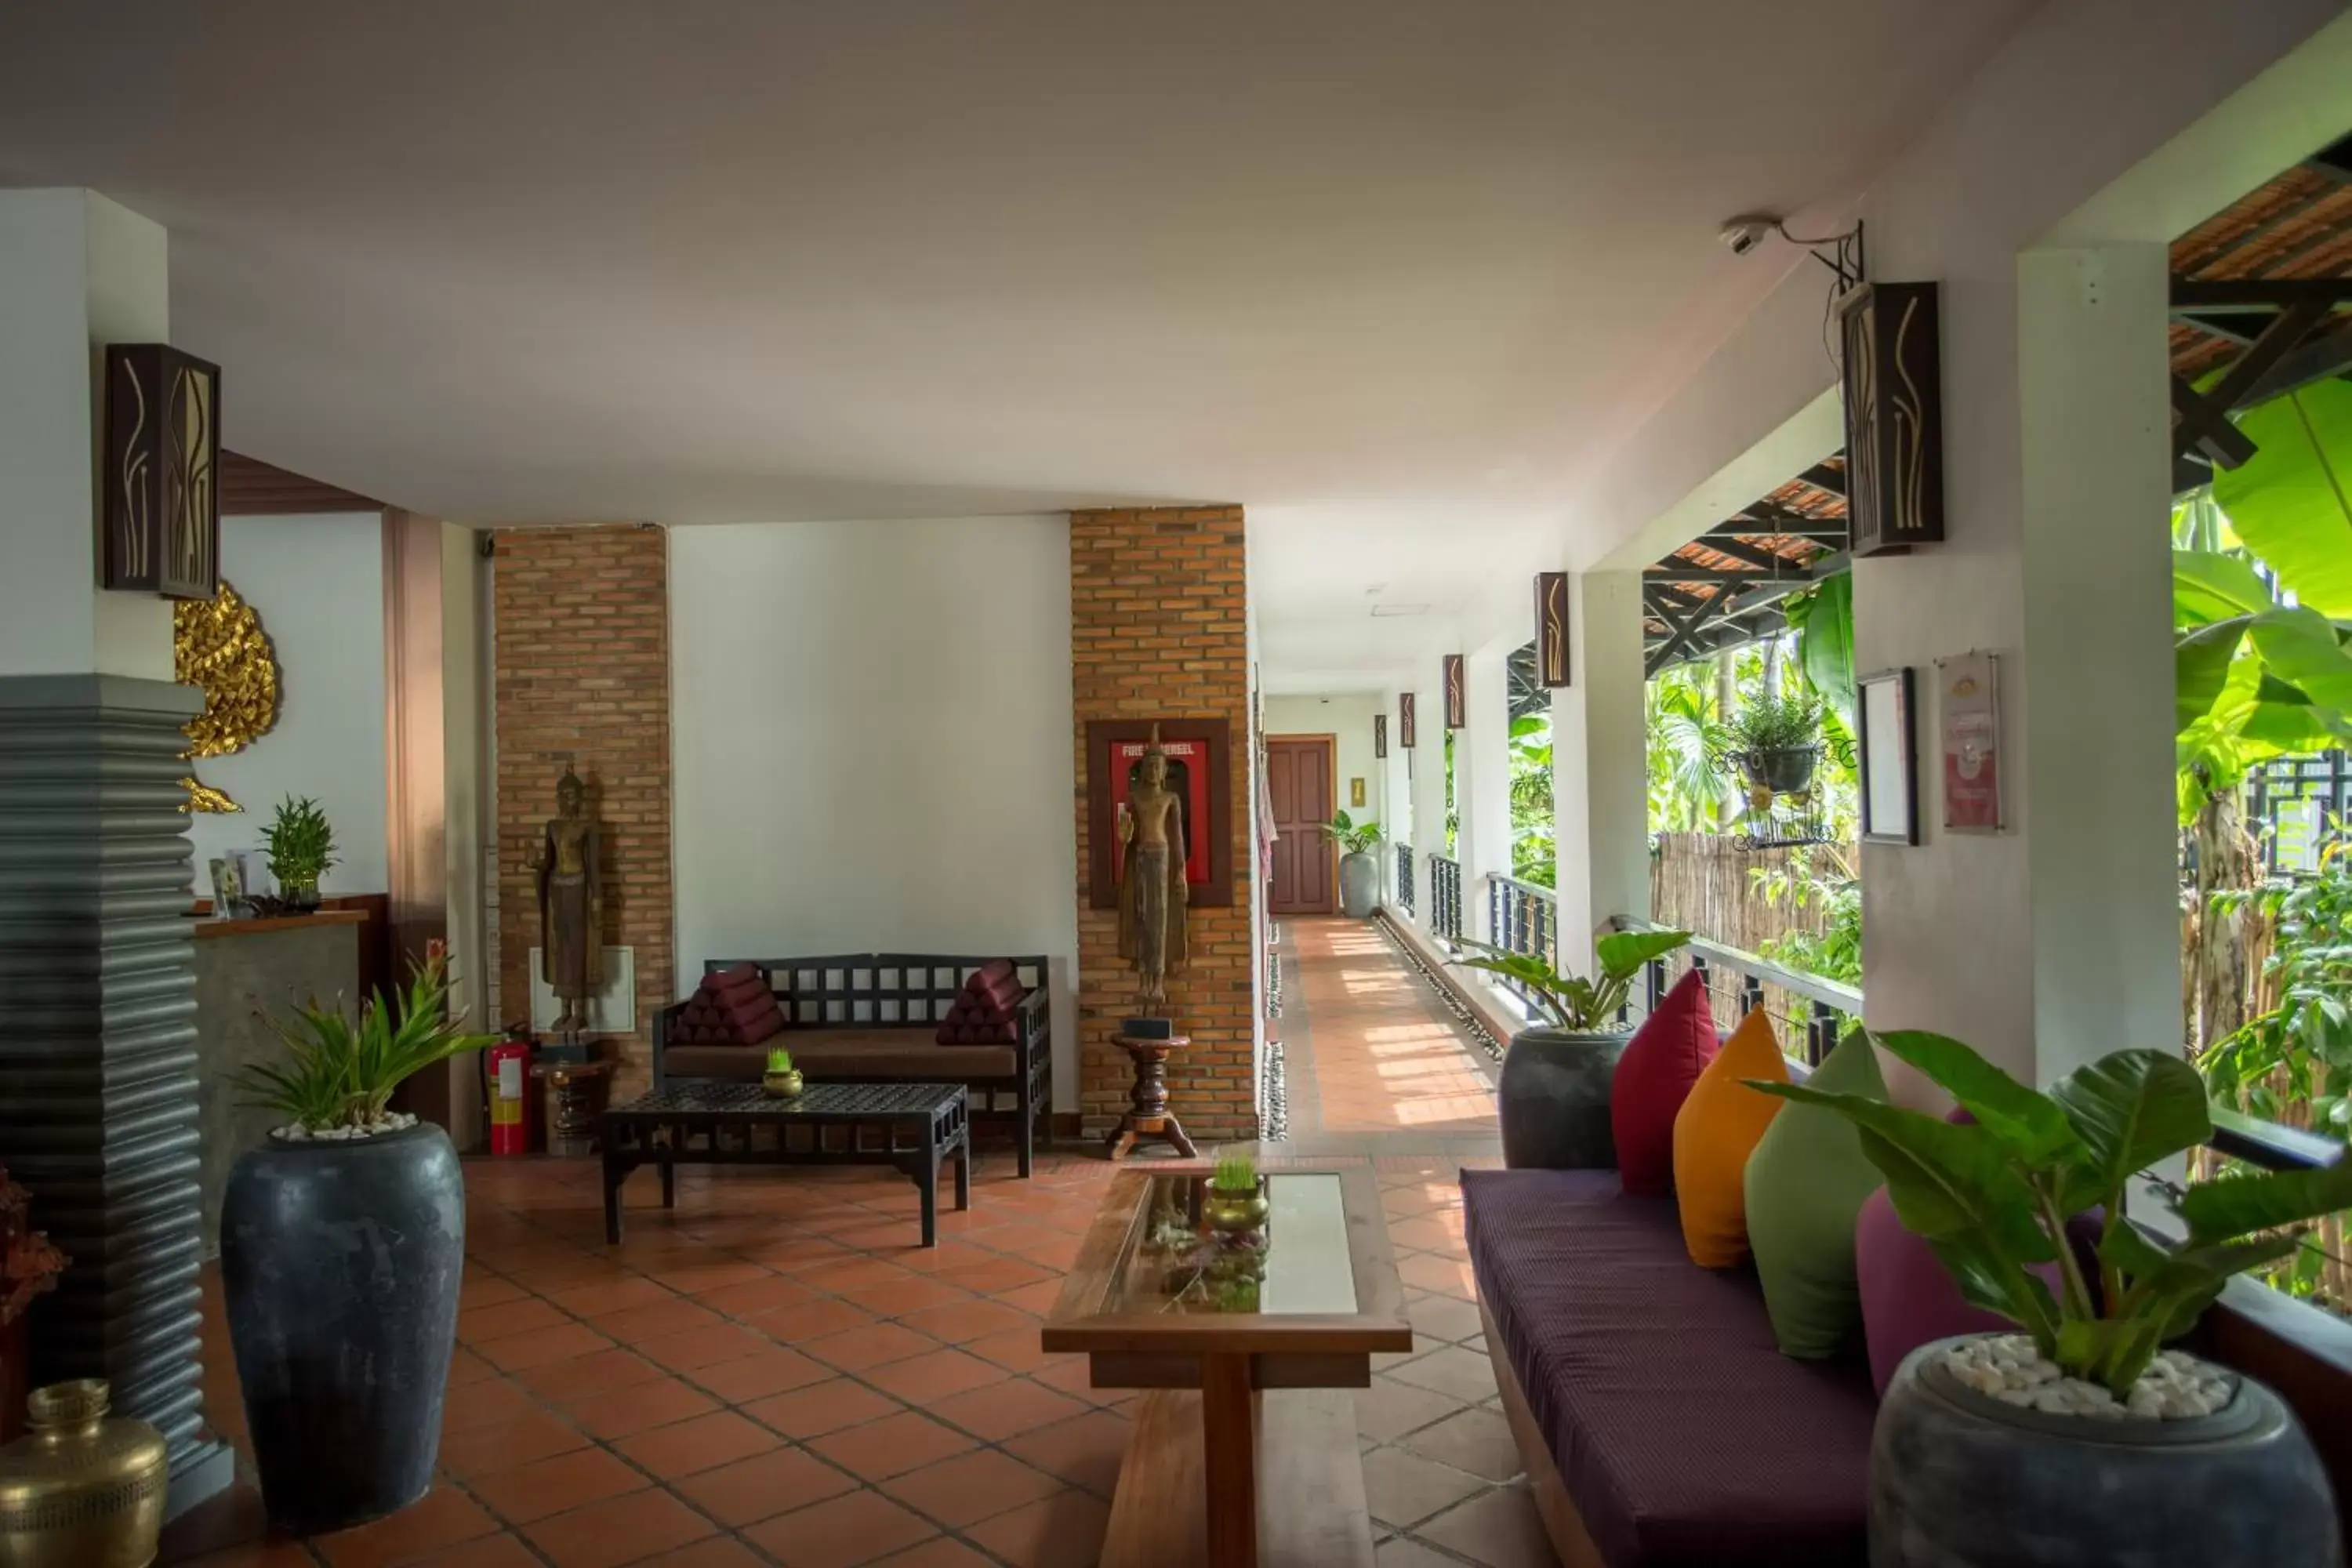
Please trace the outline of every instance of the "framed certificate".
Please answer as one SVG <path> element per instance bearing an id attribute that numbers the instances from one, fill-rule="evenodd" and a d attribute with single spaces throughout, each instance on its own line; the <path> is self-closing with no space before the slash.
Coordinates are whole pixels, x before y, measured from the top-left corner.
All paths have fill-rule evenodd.
<path id="1" fill-rule="evenodd" d="M 1864 841 L 1906 845 L 1919 843 L 1916 801 L 1916 742 L 1914 727 L 1915 670 L 1908 666 L 1864 676 L 1856 682 L 1860 775 L 1860 836 Z"/>

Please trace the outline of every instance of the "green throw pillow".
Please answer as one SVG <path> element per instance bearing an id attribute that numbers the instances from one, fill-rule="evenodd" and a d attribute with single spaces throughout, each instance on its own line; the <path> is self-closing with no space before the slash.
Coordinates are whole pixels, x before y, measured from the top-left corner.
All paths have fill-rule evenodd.
<path id="1" fill-rule="evenodd" d="M 1855 1267 L 1855 1226 L 1860 1207 L 1885 1178 L 1864 1154 L 1854 1125 L 1826 1109 L 1786 1102 L 1754 1151 L 1744 1171 L 1745 1203 L 1751 1250 L 1780 1350 L 1792 1358 L 1822 1359 L 1835 1355 L 1863 1327 Z M 1857 1029 L 1833 1048 L 1808 1081 L 1822 1089 L 1885 1099 L 1883 1076 L 1868 1037 Z"/>

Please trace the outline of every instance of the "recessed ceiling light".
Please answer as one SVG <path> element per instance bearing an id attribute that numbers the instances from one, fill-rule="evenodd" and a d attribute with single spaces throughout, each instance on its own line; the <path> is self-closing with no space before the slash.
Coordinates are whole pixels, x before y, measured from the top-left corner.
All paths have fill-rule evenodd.
<path id="1" fill-rule="evenodd" d="M 1431 606 L 1425 604 L 1385 604 L 1374 605 L 1370 613 L 1375 617 L 1413 616 L 1426 614 Z"/>

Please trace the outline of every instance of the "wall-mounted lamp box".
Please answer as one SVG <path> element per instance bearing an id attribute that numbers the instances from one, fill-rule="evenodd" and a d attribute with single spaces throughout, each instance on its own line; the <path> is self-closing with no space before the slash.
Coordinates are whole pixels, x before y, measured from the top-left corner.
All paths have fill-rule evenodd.
<path id="1" fill-rule="evenodd" d="M 1851 554 L 1863 557 L 1943 541 L 1945 529 L 1941 443 L 1938 286 L 1933 282 L 1863 284 L 1840 301 Z"/>
<path id="2" fill-rule="evenodd" d="M 106 348 L 102 483 L 102 584 L 108 589 L 148 592 L 172 598 L 206 600 L 217 593 L 219 550 L 219 367 L 163 344 L 114 344 Z"/>

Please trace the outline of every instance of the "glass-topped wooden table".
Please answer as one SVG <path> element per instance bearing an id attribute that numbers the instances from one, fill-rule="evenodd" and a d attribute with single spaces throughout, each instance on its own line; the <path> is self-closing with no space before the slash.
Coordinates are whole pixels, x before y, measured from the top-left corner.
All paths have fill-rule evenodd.
<path id="1" fill-rule="evenodd" d="M 1344 1390 L 1369 1386 L 1371 1354 L 1410 1351 L 1413 1342 L 1372 1170 L 1272 1170 L 1264 1180 L 1269 1210 L 1261 1228 L 1238 1234 L 1218 1231 L 1204 1210 L 1206 1172 L 1129 1170 L 1116 1176 L 1041 1337 L 1045 1352 L 1087 1352 L 1094 1386 L 1150 1389 L 1136 1415 L 1101 1561 L 1105 1568 L 1370 1564 L 1372 1552 L 1352 1399 Z"/>

